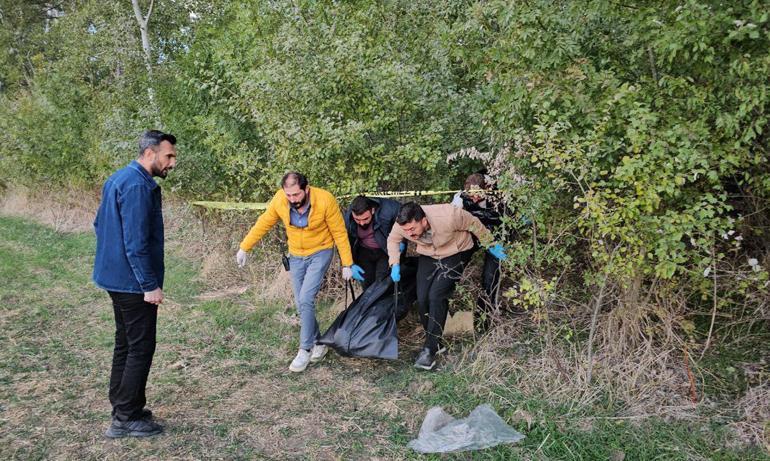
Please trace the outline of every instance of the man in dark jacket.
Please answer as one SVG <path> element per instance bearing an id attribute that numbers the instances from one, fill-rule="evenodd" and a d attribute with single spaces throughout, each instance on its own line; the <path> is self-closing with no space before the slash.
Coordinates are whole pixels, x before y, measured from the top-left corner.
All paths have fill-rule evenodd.
<path id="1" fill-rule="evenodd" d="M 146 402 L 145 389 L 156 345 L 157 306 L 163 301 L 164 261 L 164 230 L 161 203 L 161 189 L 152 177 L 164 178 L 176 163 L 176 137 L 156 130 L 145 131 L 139 141 L 139 157 L 115 173 L 104 184 L 101 201 L 94 224 L 96 236 L 96 252 L 93 274 L 93 280 L 97 286 L 107 291 L 112 301 L 116 328 L 112 367 L 109 385 L 109 399 L 112 406 L 112 422 L 105 435 L 110 438 L 151 436 L 161 433 L 163 428 L 152 420 L 152 412 L 144 408 Z"/>
<path id="2" fill-rule="evenodd" d="M 394 224 L 400 208 L 400 204 L 393 200 L 382 198 L 368 198 L 364 196 L 357 196 L 344 214 L 345 222 L 355 263 L 352 267 L 354 279 L 362 281 L 365 289 L 373 283 L 387 275 L 389 270 L 387 250 L 387 238 Z M 403 245 L 401 251 L 406 249 Z"/>

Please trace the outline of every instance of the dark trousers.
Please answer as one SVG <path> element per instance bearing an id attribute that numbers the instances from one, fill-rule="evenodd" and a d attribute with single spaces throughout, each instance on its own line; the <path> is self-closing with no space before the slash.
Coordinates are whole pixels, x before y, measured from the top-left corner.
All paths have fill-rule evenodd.
<path id="1" fill-rule="evenodd" d="M 494 311 L 499 287 L 500 273 L 500 263 L 489 251 L 485 251 L 482 272 L 481 284 L 483 289 L 483 293 L 478 299 L 477 303 L 478 311 L 475 320 L 475 325 L 478 331 L 486 331 L 489 327 L 491 323 L 490 315 Z"/>
<path id="2" fill-rule="evenodd" d="M 356 250 L 355 261 L 365 272 L 363 286 L 364 290 L 376 281 L 382 279 L 389 273 L 388 256 L 382 249 L 370 249 L 360 245 Z"/>
<path id="3" fill-rule="evenodd" d="M 146 403 L 145 389 L 156 345 L 157 305 L 145 302 L 143 294 L 108 292 L 112 299 L 116 325 L 115 342 L 109 388 L 109 399 L 112 405 L 112 416 L 120 421 L 138 420 Z"/>
<path id="4" fill-rule="evenodd" d="M 425 346 L 434 353 L 438 350 L 448 312 L 449 299 L 453 293 L 457 282 L 461 277 L 465 267 L 473 254 L 473 249 L 440 259 L 435 259 L 424 255 L 419 256 L 418 264 L 416 289 L 420 320 L 426 333 Z"/>

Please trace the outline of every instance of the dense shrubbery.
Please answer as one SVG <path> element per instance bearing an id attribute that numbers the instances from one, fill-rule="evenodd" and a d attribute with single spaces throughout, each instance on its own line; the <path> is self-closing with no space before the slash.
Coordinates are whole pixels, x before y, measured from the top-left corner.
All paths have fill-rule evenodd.
<path id="1" fill-rule="evenodd" d="M 591 293 L 612 293 L 624 305 L 675 296 L 694 310 L 748 304 L 766 310 L 768 244 L 770 52 L 770 21 L 766 2 L 610 2 L 495 1 L 379 2 L 156 1 L 150 27 L 154 53 L 151 79 L 144 67 L 138 29 L 129 4 L 98 0 L 62 1 L 63 17 L 46 20 L 45 2 L 1 1 L 0 46 L 11 51 L 0 58 L 0 152 L 5 181 L 95 187 L 111 170 L 134 156 L 133 140 L 142 129 L 156 124 L 180 136 L 182 156 L 172 187 L 184 197 L 248 200 L 265 200 L 286 169 L 304 170 L 315 182 L 342 194 L 366 190 L 458 187 L 463 176 L 484 162 L 498 177 L 511 202 L 533 222 L 517 242 L 511 267 L 518 283 L 510 293 L 521 303 L 538 307 L 556 299 L 555 292 L 588 303 Z M 685 315 L 679 324 L 692 332 Z M 663 316 L 651 308 L 649 319 Z"/>

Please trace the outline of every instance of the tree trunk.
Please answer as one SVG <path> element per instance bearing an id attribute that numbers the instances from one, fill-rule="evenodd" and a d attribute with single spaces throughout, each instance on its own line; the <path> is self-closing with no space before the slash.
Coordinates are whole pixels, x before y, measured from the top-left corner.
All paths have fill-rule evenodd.
<path id="1" fill-rule="evenodd" d="M 153 85 L 153 76 L 151 52 L 151 48 L 149 39 L 148 26 L 154 4 L 154 0 L 149 1 L 151 2 L 146 15 L 143 15 L 137 0 L 131 0 L 133 7 L 136 19 L 140 29 L 143 52 L 144 52 L 144 60 L 148 78 L 148 88 L 147 86 L 148 97 L 155 121 L 159 123 L 159 112 L 156 105 L 155 96 Z"/>

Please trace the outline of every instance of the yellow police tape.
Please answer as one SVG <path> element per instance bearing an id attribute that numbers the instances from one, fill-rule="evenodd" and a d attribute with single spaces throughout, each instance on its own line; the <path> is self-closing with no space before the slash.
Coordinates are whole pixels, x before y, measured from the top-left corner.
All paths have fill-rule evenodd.
<path id="1" fill-rule="evenodd" d="M 448 190 L 444 191 L 404 191 L 382 192 L 373 192 L 357 194 L 340 195 L 339 198 L 351 198 L 360 195 L 368 197 L 382 198 L 401 197 L 427 196 L 436 195 L 453 194 L 459 192 L 459 190 Z"/>
<path id="2" fill-rule="evenodd" d="M 228 202 L 206 201 L 195 201 L 190 203 L 194 206 L 210 209 L 241 211 L 251 211 L 255 210 L 260 211 L 267 209 L 267 203 L 257 202 Z M 382 192 L 374 192 L 358 194 L 348 194 L 339 196 L 340 199 L 351 198 L 359 195 L 363 195 L 367 197 L 384 198 L 414 197 L 453 194 L 461 191 L 457 190 L 447 190 L 445 191 L 404 191 Z"/>
<path id="3" fill-rule="evenodd" d="M 190 203 L 194 206 L 210 209 L 243 211 L 248 210 L 265 210 L 267 207 L 267 203 L 249 202 L 227 202 L 205 201 L 195 201 Z"/>

